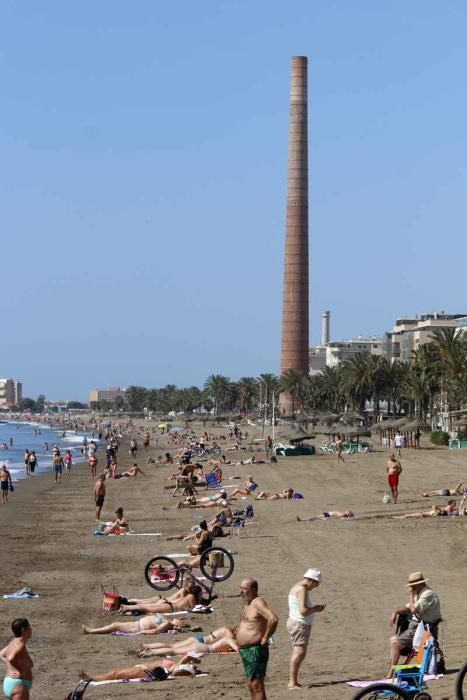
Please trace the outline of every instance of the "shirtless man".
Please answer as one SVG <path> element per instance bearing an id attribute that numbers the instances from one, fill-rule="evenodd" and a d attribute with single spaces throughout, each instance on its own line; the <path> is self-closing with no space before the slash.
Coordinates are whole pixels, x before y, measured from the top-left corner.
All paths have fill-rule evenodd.
<path id="1" fill-rule="evenodd" d="M 423 497 L 446 496 L 459 496 L 464 494 L 463 482 L 459 482 L 454 489 L 448 489 L 450 488 L 422 492 L 421 495 Z"/>
<path id="2" fill-rule="evenodd" d="M 191 611 L 196 605 L 201 603 L 202 591 L 201 586 L 195 585 L 191 592 L 175 600 L 168 600 L 161 597 L 156 603 L 150 604 L 125 604 L 121 606 L 120 613 L 124 614 L 129 611 L 139 610 L 145 613 L 169 613 L 187 611 Z"/>
<path id="3" fill-rule="evenodd" d="M 17 618 L 12 623 L 11 627 L 15 638 L 6 645 L 0 652 L 0 657 L 6 664 L 6 669 L 3 687 L 4 695 L 12 700 L 29 700 L 30 696 L 29 692 L 32 686 L 32 674 L 33 662 L 27 650 L 26 646 L 32 635 L 32 630 L 27 619 L 23 618 Z"/>
<path id="4" fill-rule="evenodd" d="M 5 464 L 3 464 L 0 470 L 0 478 L 1 500 L 2 503 L 6 503 L 8 500 L 8 493 L 11 488 L 12 484 L 11 475 Z"/>
<path id="5" fill-rule="evenodd" d="M 255 500 L 290 500 L 294 494 L 294 490 L 291 488 L 287 488 L 280 492 L 281 493 L 272 494 L 262 491 L 256 496 Z"/>
<path id="6" fill-rule="evenodd" d="M 269 655 L 269 640 L 276 630 L 278 622 L 277 616 L 268 606 L 264 599 L 258 595 L 258 582 L 252 578 L 245 578 L 240 585 L 240 594 L 244 603 L 240 621 L 236 633 L 236 641 L 239 646 L 251 699 L 252 700 L 266 700 L 264 682 Z"/>
<path id="7" fill-rule="evenodd" d="M 95 484 L 94 493 L 96 508 L 96 521 L 100 520 L 101 511 L 104 504 L 105 497 L 106 493 L 105 480 L 105 476 L 101 474 L 96 480 Z"/>
<path id="8" fill-rule="evenodd" d="M 398 495 L 398 491 L 399 477 L 402 471 L 401 465 L 398 459 L 396 459 L 395 455 L 391 454 L 386 465 L 387 478 L 387 482 L 390 489 L 394 505 L 397 503 Z"/>

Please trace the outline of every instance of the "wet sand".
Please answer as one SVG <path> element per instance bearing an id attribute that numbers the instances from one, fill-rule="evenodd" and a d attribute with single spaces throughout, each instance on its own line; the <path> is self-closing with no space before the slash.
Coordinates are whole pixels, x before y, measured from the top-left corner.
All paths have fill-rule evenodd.
<path id="1" fill-rule="evenodd" d="M 314 602 L 327 602 L 326 612 L 316 616 L 311 645 L 300 676 L 305 689 L 294 691 L 294 697 L 325 699 L 351 698 L 354 691 L 343 683 L 346 679 L 382 678 L 388 667 L 389 616 L 394 607 L 406 602 L 405 582 L 410 571 L 422 570 L 440 596 L 445 620 L 448 669 L 457 669 L 466 657 L 464 631 L 467 518 L 438 518 L 398 521 L 379 516 L 429 508 L 431 502 L 444 503 L 449 499 L 424 499 L 416 495 L 423 489 L 451 487 L 467 476 L 467 453 L 431 447 L 403 452 L 399 505 L 383 505 L 387 450 L 346 457 L 345 465 L 337 465 L 333 455 L 280 459 L 279 465 L 224 466 L 224 477 L 253 475 L 261 489 L 275 492 L 290 485 L 305 496 L 303 501 L 254 503 L 257 524 L 243 530 L 240 538 L 216 541 L 236 552 L 234 575 L 220 587 L 214 615 L 190 616 L 190 621 L 208 631 L 225 624 L 236 625 L 242 608 L 237 586 L 247 574 L 258 578 L 261 592 L 281 618 L 271 651 L 267 682 L 268 699 L 286 698 L 290 646 L 285 628 L 288 590 L 310 566 L 322 569 L 323 583 L 314 596 Z M 32 698 L 55 700 L 70 691 L 80 668 L 92 674 L 132 665 L 136 660 L 133 651 L 141 641 L 156 641 L 158 637 L 81 636 L 80 624 L 101 625 L 120 618 L 101 612 L 101 585 L 110 590 L 114 585 L 122 595 L 147 596 L 153 593 L 144 580 L 144 564 L 155 554 L 183 551 L 183 543 L 165 541 L 164 536 L 193 526 L 204 511 L 161 510 L 175 502 L 162 487 L 173 468 L 145 464 L 147 457 L 141 450 L 136 460 L 148 476 L 108 482 L 103 517 L 109 521 L 118 505 L 123 507 L 135 532 L 162 532 L 164 537 L 92 537 L 95 522 L 93 485 L 87 465 L 75 466 L 70 476 L 64 474 L 61 486 L 54 485 L 52 473 L 20 482 L 8 505 L 0 507 L 3 546 L 1 592 L 13 592 L 25 583 L 42 595 L 38 601 L 0 601 L 0 644 L 7 641 L 10 620 L 27 615 L 35 631 L 29 647 L 36 666 Z M 234 699 L 248 697 L 240 658 L 236 654 L 207 657 L 202 663 L 210 676 L 197 679 L 179 679 L 162 684 L 115 684 L 87 691 L 88 698 L 144 698 L 155 692 L 168 700 L 188 691 L 194 700 L 221 696 Z M 353 521 L 298 523 L 295 517 L 350 507 L 360 517 Z M 432 698 L 454 698 L 454 674 L 430 684 Z M 134 462 L 122 446 L 119 462 L 120 471 Z M 167 450 L 159 437 L 159 448 L 149 451 L 154 457 Z M 184 639 L 181 635 L 162 639 Z"/>

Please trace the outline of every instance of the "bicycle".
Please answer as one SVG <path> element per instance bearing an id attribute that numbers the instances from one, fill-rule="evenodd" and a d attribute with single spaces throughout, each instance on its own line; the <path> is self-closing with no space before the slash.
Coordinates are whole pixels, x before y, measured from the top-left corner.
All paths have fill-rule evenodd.
<path id="1" fill-rule="evenodd" d="M 457 700 L 466 700 L 467 696 L 467 687 L 464 693 L 464 681 L 467 675 L 467 661 L 460 669 L 456 677 L 455 687 L 456 697 Z"/>
<path id="2" fill-rule="evenodd" d="M 375 683 L 357 692 L 352 698 L 352 700 L 360 700 L 365 697 L 369 700 L 396 700 L 415 700 L 413 695 L 410 695 L 401 688 L 396 686 L 391 683 Z M 430 698 L 429 694 L 421 693 L 415 696 L 419 700 L 423 700 L 423 698 Z"/>
<path id="3" fill-rule="evenodd" d="M 214 546 L 207 549 L 201 554 L 199 567 L 204 577 L 209 581 L 210 585 L 206 584 L 202 578 L 195 575 L 189 565 L 184 563 L 179 564 L 168 556 L 162 555 L 157 555 L 147 562 L 144 574 L 148 585 L 156 590 L 165 592 L 175 587 L 181 588 L 187 578 L 200 586 L 207 595 L 210 601 L 217 597 L 214 593 L 215 584 L 227 580 L 232 574 L 234 570 L 234 560 L 231 552 L 223 548 Z"/>

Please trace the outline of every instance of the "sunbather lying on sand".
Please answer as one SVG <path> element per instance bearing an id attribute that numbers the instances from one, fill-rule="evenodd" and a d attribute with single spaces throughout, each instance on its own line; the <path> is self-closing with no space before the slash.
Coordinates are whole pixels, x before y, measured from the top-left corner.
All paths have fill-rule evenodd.
<path id="1" fill-rule="evenodd" d="M 200 662 L 201 658 L 194 658 L 190 653 L 182 657 L 178 663 L 174 663 L 168 659 L 164 660 L 149 661 L 143 664 L 137 664 L 131 667 L 122 669 L 114 669 L 107 673 L 90 676 L 83 671 L 79 673 L 80 678 L 84 680 L 91 680 L 98 682 L 113 680 L 138 679 L 157 680 L 161 677 L 156 673 L 156 669 L 161 668 L 165 669 L 167 673 L 173 676 L 193 676 L 201 673 L 197 666 Z"/>
<path id="2" fill-rule="evenodd" d="M 218 507 L 220 502 L 223 500 L 228 500 L 228 496 L 226 490 L 222 490 L 215 493 L 211 496 L 197 497 L 193 496 L 189 496 L 183 501 L 179 501 L 175 507 L 176 509 L 193 508 L 205 508 Z"/>
<path id="3" fill-rule="evenodd" d="M 203 653 L 212 653 L 227 652 L 232 650 L 238 652 L 239 648 L 234 635 L 232 628 L 222 627 L 207 635 L 197 634 L 185 640 L 171 644 L 157 643 L 142 645 L 137 649 L 137 655 L 141 657 L 158 656 L 172 656 L 189 653 L 193 650 Z"/>
<path id="4" fill-rule="evenodd" d="M 193 592 L 195 585 L 196 585 L 194 581 L 190 579 L 191 580 L 186 581 L 182 587 L 169 597 L 164 597 L 163 600 L 166 600 L 172 603 L 178 601 L 188 594 Z M 141 605 L 149 604 L 153 604 L 157 603 L 162 599 L 161 596 L 153 596 L 148 598 L 144 598 L 126 597 L 127 604 L 143 604 Z"/>
<path id="5" fill-rule="evenodd" d="M 294 491 L 292 488 L 288 488 L 279 493 L 272 494 L 262 491 L 256 496 L 255 500 L 272 500 L 283 499 L 288 500 L 292 498 Z"/>
<path id="6" fill-rule="evenodd" d="M 157 613 L 145 616 L 136 621 L 122 622 L 115 622 L 105 626 L 97 628 L 92 628 L 82 624 L 82 630 L 83 634 L 110 634 L 115 632 L 149 634 L 161 634 L 173 630 L 182 630 L 188 627 L 187 623 L 181 618 L 175 618 L 171 620 L 165 620 L 161 614 Z"/>
<path id="7" fill-rule="evenodd" d="M 454 489 L 449 489 L 449 488 L 423 492 L 422 491 L 421 496 L 425 497 L 444 496 L 455 496 L 464 494 L 463 482 L 459 482 Z"/>
<path id="8" fill-rule="evenodd" d="M 172 601 L 162 598 L 155 603 L 147 604 L 129 604 L 121 606 L 119 611 L 122 615 L 130 611 L 140 611 L 143 613 L 167 613 L 189 611 L 202 602 L 202 590 L 200 586 L 195 585 L 191 593 L 186 594 L 178 600 Z"/>
<path id="9" fill-rule="evenodd" d="M 339 519 L 351 519 L 356 518 L 354 514 L 350 509 L 345 511 L 334 511 L 324 512 L 318 515 L 314 516 L 309 516 L 305 518 L 301 518 L 297 515 L 297 522 L 304 522 L 320 520 Z"/>
<path id="10" fill-rule="evenodd" d="M 391 516 L 395 519 L 408 519 L 415 518 L 434 517 L 454 515 L 459 515 L 459 511 L 455 500 L 450 500 L 445 508 L 433 505 L 430 511 L 408 513 L 403 515 L 395 516 Z"/>
<path id="11" fill-rule="evenodd" d="M 242 488 L 237 488 L 233 490 L 230 494 L 230 500 L 238 495 L 244 496 L 248 496 L 252 494 L 255 489 L 257 488 L 257 484 L 253 480 L 252 476 L 247 476 L 247 478 L 243 484 Z"/>

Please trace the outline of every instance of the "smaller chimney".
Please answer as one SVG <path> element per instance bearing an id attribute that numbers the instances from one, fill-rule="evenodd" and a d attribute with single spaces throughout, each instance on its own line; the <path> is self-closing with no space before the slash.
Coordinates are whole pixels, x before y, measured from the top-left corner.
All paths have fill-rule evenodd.
<path id="1" fill-rule="evenodd" d="M 322 322 L 321 341 L 321 345 L 324 346 L 328 344 L 330 340 L 330 310 L 326 310 L 322 312 Z"/>

